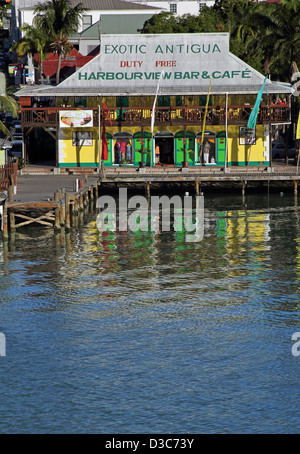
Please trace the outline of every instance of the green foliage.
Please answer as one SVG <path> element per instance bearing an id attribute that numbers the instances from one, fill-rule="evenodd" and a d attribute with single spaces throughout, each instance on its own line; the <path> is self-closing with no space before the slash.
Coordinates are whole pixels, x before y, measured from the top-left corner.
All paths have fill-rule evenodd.
<path id="1" fill-rule="evenodd" d="M 55 51 L 58 55 L 58 62 L 56 76 L 56 83 L 59 84 L 59 79 L 61 63 L 61 58 L 70 52 L 72 46 L 68 39 L 69 36 L 77 32 L 80 18 L 85 11 L 85 9 L 81 3 L 79 3 L 73 8 L 70 0 L 49 0 L 44 3 L 39 3 L 35 9 L 35 13 L 36 15 L 34 19 L 36 27 L 47 37 L 47 47 Z"/>
<path id="2" fill-rule="evenodd" d="M 18 170 L 20 170 L 26 167 L 29 163 L 30 162 L 26 162 L 22 157 L 19 157 L 18 160 Z"/>
<path id="3" fill-rule="evenodd" d="M 44 3 L 39 3 L 35 9 L 35 22 L 53 41 L 58 36 L 60 37 L 65 36 L 69 36 L 77 32 L 78 27 L 81 16 L 86 10 L 80 2 L 73 8 L 70 0 L 49 0 Z"/>
<path id="4" fill-rule="evenodd" d="M 177 18 L 171 13 L 161 13 L 154 16 L 145 23 L 141 33 L 205 33 L 228 32 L 230 36 L 230 51 L 260 72 L 271 74 L 271 78 L 285 81 L 289 80 L 291 63 L 296 62 L 299 66 L 300 52 L 300 0 L 282 0 L 280 4 L 263 2 L 258 3 L 254 0 L 216 0 L 214 6 L 205 8 L 198 16 L 186 15 Z"/>

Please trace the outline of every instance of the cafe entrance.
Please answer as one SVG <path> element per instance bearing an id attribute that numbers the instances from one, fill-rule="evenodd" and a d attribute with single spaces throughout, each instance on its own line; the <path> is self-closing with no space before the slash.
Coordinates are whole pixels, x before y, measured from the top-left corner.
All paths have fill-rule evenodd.
<path id="1" fill-rule="evenodd" d="M 155 140 L 155 165 L 174 165 L 174 134 L 166 131 L 162 131 L 155 134 L 154 138 Z"/>

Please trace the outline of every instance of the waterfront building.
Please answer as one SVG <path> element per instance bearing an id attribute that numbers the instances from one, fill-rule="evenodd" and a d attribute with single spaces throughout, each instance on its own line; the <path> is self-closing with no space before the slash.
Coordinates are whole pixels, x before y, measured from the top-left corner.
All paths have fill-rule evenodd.
<path id="1" fill-rule="evenodd" d="M 113 166 L 212 166 L 269 166 L 271 162 L 272 127 L 279 125 L 289 126 L 291 122 L 290 103 L 292 88 L 290 84 L 271 81 L 229 51 L 229 35 L 225 33 L 203 34 L 119 35 L 102 35 L 101 40 L 101 49 L 98 55 L 57 86 L 27 86 L 18 91 L 21 107 L 21 119 L 25 140 L 24 156 L 27 161 L 55 159 L 56 166 L 61 168 Z M 258 93 L 265 82 L 255 128 L 247 128 L 248 121 Z"/>

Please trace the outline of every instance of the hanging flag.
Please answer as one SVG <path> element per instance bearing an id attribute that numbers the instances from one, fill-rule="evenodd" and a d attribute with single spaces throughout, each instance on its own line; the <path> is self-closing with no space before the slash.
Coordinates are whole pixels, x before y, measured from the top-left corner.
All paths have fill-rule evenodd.
<path id="1" fill-rule="evenodd" d="M 106 130 L 105 115 L 107 112 L 110 123 L 112 130 L 112 125 L 110 117 L 109 109 L 107 107 L 106 103 L 104 103 L 103 108 L 103 117 L 102 136 L 102 142 L 101 159 L 103 160 L 107 160 L 108 158 L 108 144 L 106 136 Z"/>
<path id="2" fill-rule="evenodd" d="M 258 93 L 256 101 L 254 106 L 249 117 L 248 123 L 247 124 L 247 128 L 251 129 L 255 129 L 256 125 L 257 118 L 261 100 L 266 81 L 268 77 L 268 73 L 265 77 L 263 84 L 259 92 Z"/>
<path id="3" fill-rule="evenodd" d="M 296 139 L 299 140 L 300 140 L 300 111 L 299 109 L 298 119 L 297 126 L 296 135 Z"/>
<path id="4" fill-rule="evenodd" d="M 152 110 L 151 125 L 151 132 L 153 136 L 153 132 L 155 117 L 155 107 L 159 90 L 159 87 L 160 81 L 163 77 L 164 73 L 164 71 L 163 69 L 160 75 L 160 78 L 158 79 L 157 90 L 156 88 L 156 93 Z"/>
<path id="5" fill-rule="evenodd" d="M 212 78 L 210 78 L 209 90 L 208 91 L 207 97 L 205 110 L 203 122 L 202 134 L 201 141 L 201 148 L 200 157 L 200 161 L 202 161 L 203 144 L 205 128 L 206 124 L 206 120 L 208 107 L 210 94 L 212 81 Z"/>

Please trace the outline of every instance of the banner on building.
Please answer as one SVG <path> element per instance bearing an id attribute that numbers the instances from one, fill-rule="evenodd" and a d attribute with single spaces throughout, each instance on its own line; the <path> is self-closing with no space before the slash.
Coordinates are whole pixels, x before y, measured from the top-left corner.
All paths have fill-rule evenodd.
<path id="1" fill-rule="evenodd" d="M 93 127 L 93 111 L 91 110 L 71 110 L 67 111 L 60 111 L 60 126 L 61 128 L 70 127 Z"/>

